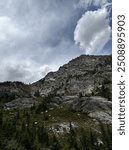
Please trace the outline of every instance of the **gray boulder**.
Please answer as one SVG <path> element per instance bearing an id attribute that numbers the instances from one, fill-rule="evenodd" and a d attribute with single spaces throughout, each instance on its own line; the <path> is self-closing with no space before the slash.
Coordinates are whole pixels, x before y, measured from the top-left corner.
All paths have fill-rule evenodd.
<path id="1" fill-rule="evenodd" d="M 105 121 L 111 123 L 112 119 L 112 102 L 107 100 L 106 98 L 95 96 L 91 97 L 84 97 L 80 98 L 74 103 L 73 104 L 72 108 L 73 110 L 82 112 L 87 113 L 88 116 L 94 118 L 98 119 L 102 121 Z"/>
<path id="2" fill-rule="evenodd" d="M 22 97 L 24 98 L 20 98 L 13 100 L 12 101 L 5 104 L 4 107 L 6 110 L 15 109 L 20 109 L 29 108 L 33 106 L 35 102 L 36 104 L 36 101 L 32 98 L 26 98 Z"/>

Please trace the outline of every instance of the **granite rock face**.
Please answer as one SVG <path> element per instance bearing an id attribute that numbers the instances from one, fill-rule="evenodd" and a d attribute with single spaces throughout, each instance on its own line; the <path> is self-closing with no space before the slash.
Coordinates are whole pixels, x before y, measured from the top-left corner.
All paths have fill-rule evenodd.
<path id="1" fill-rule="evenodd" d="M 51 100 L 53 104 L 61 105 L 65 104 L 69 104 L 74 111 L 87 113 L 89 117 L 95 118 L 104 121 L 111 123 L 112 116 L 111 111 L 112 113 L 112 101 L 111 103 L 112 97 L 112 64 L 112 56 L 91 56 L 83 55 L 79 57 L 72 60 L 67 64 L 59 68 L 60 69 L 56 72 L 51 72 L 46 75 L 46 77 L 37 82 L 32 84 L 32 89 L 37 90 L 38 90 L 41 95 L 44 96 L 52 95 L 52 99 Z"/>
<path id="2" fill-rule="evenodd" d="M 68 63 L 59 68 L 59 70 L 55 72 L 51 72 L 47 74 L 44 78 L 32 84 L 28 85 L 24 84 L 20 82 L 10 82 L 0 83 L 0 100 L 10 98 L 5 104 L 5 108 L 12 109 L 18 109 L 22 108 L 23 109 L 27 107 L 31 107 L 35 103 L 36 95 L 40 95 L 40 97 L 49 97 L 52 104 L 57 106 L 66 104 L 70 106 L 72 110 L 78 112 L 82 112 L 87 113 L 90 117 L 98 119 L 104 121 L 111 122 L 111 115 L 112 101 L 111 103 L 112 97 L 112 59 L 112 55 L 100 56 L 96 56 L 82 55 L 72 60 Z"/>
<path id="3" fill-rule="evenodd" d="M 31 88 L 30 86 L 25 84 L 21 82 L 14 82 L 6 81 L 8 82 L 4 82 L 0 83 L 0 100 L 10 101 L 18 98 L 27 97 L 27 98 L 31 97 Z"/>
<path id="4" fill-rule="evenodd" d="M 112 69 L 111 64 L 112 66 L 112 57 L 110 56 L 91 56 L 83 55 L 79 57 L 74 59 L 67 64 L 59 68 L 60 69 L 56 72 L 51 72 L 46 75 L 46 77 L 37 82 L 32 84 L 33 89 L 35 89 L 39 90 L 39 91 L 42 96 L 52 94 L 61 95 L 59 96 L 68 95 L 79 95 L 80 93 L 84 96 L 89 95 L 99 95 L 104 96 L 101 94 L 105 89 L 109 92 L 111 92 Z"/>
<path id="5" fill-rule="evenodd" d="M 21 109 L 28 108 L 32 107 L 35 102 L 33 98 L 20 98 L 13 100 L 10 102 L 6 103 L 4 107 L 6 110 L 15 109 Z"/>
<path id="6" fill-rule="evenodd" d="M 93 96 L 91 97 L 86 97 L 78 98 L 78 100 L 74 102 L 73 106 L 72 107 L 73 110 L 81 112 L 87 113 L 89 117 L 95 118 L 100 120 L 103 121 L 111 123 L 112 117 L 111 118 L 112 114 L 112 102 L 107 100 L 108 99 L 101 97 L 97 96 Z"/>

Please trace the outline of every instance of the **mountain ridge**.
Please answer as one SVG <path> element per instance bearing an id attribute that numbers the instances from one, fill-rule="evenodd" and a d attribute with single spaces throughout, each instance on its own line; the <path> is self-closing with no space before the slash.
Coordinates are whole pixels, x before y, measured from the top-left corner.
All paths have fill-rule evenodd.
<path id="1" fill-rule="evenodd" d="M 60 67 L 58 71 L 54 72 L 51 72 L 47 74 L 44 78 L 32 84 L 32 86 L 34 85 L 39 86 L 44 84 L 50 81 L 53 82 L 54 82 L 61 79 L 62 80 L 61 83 L 65 84 L 69 81 L 68 80 L 74 77 L 76 77 L 76 79 L 72 86 L 74 86 L 79 77 L 83 80 L 83 75 L 86 81 L 86 79 L 85 77 L 89 75 L 95 75 L 95 73 L 98 78 L 104 78 L 106 80 L 110 80 L 109 82 L 111 83 L 111 64 L 112 66 L 111 56 L 109 55 L 102 56 L 86 55 L 82 55 L 70 61 L 66 64 Z M 60 86 L 58 85 L 63 86 L 65 85 L 61 85 L 60 84 L 60 83 L 57 83 L 56 87 Z M 44 90 L 46 93 L 42 93 L 44 94 L 48 93 L 51 91 L 46 91 Z M 70 93 L 72 90 L 73 89 L 70 89 Z M 107 75 L 108 73 L 110 74 L 109 76 Z M 88 80 L 91 80 L 89 77 Z M 70 84 L 72 84 L 73 83 L 68 83 Z M 38 90 L 42 91 L 41 89 Z M 90 76 L 91 78 L 93 77 L 91 76 Z M 97 80 L 94 81 L 97 82 Z M 105 74 L 104 72 L 105 70 Z M 98 79 L 100 80 L 102 79 Z M 103 81 L 99 81 L 101 82 Z M 52 84 L 51 82 L 50 84 Z M 84 82 L 83 84 L 85 84 Z M 110 76 L 110 79 L 109 78 Z"/>
<path id="2" fill-rule="evenodd" d="M 49 72 L 45 77 L 38 81 L 29 85 L 19 82 L 10 82 L 0 83 L 0 100 L 3 101 L 8 99 L 9 100 L 4 102 L 5 110 L 6 109 L 23 109 L 28 107 L 32 107 L 35 103 L 40 105 L 40 103 L 37 99 L 39 97 L 48 97 L 51 105 L 58 106 L 62 106 L 67 105 L 73 110 L 77 112 L 81 112 L 88 113 L 90 117 L 96 118 L 105 121 L 111 122 L 111 107 L 112 79 L 112 55 L 96 55 L 98 56 L 90 55 L 82 55 L 74 59 L 73 59 L 66 64 L 60 67 L 58 71 L 54 72 Z"/>

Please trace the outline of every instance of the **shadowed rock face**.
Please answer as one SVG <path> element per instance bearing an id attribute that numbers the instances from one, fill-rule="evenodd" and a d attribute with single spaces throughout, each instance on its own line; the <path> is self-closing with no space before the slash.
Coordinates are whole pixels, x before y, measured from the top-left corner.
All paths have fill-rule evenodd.
<path id="1" fill-rule="evenodd" d="M 31 97 L 31 88 L 30 86 L 25 84 L 21 82 L 12 82 L 6 81 L 8 82 L 4 82 L 0 83 L 0 102 L 2 99 L 4 103 L 5 100 L 5 102 L 14 100 L 15 99 L 25 97 L 27 98 L 28 96 L 28 98 Z"/>
<path id="2" fill-rule="evenodd" d="M 83 55 L 72 60 L 68 63 L 59 68 L 59 70 L 55 72 L 51 72 L 47 74 L 44 78 L 30 85 L 26 85 L 18 82 L 9 82 L 8 84 L 0 83 L 0 98 L 2 98 L 2 94 L 5 93 L 8 95 L 11 93 L 15 93 L 14 99 L 11 99 L 11 102 L 5 104 L 6 108 L 21 108 L 23 109 L 27 107 L 31 107 L 35 102 L 36 96 L 35 98 L 35 94 L 38 90 L 38 94 L 43 97 L 49 97 L 51 101 L 51 104 L 58 106 L 59 105 L 69 105 L 72 110 L 87 113 L 91 117 L 106 121 L 111 122 L 111 110 L 112 106 L 111 99 L 112 91 L 111 87 L 112 83 L 112 56 L 91 56 Z"/>

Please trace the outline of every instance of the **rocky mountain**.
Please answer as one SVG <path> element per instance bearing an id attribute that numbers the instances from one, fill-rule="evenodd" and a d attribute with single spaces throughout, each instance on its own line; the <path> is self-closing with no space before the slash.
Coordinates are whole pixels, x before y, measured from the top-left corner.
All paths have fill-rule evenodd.
<path id="1" fill-rule="evenodd" d="M 32 107 L 36 103 L 40 103 L 37 101 L 37 97 L 48 97 L 50 104 L 58 107 L 61 106 L 67 105 L 74 111 L 87 113 L 90 117 L 99 119 L 105 121 L 111 122 L 111 111 L 112 105 L 111 101 L 112 91 L 112 55 L 100 56 L 82 55 L 72 60 L 68 63 L 59 68 L 59 70 L 55 72 L 51 72 L 47 74 L 44 78 L 30 85 L 28 85 L 18 82 L 8 82 L 0 83 L 0 101 L 5 100 L 5 109 L 16 109 L 28 107 Z M 8 102 L 6 100 L 8 96 Z"/>
<path id="2" fill-rule="evenodd" d="M 6 81 L 8 82 L 4 82 L 0 83 L 0 100 L 4 102 L 7 102 L 18 98 L 29 97 L 27 98 L 31 97 L 31 93 L 30 93 L 31 91 L 30 86 L 25 84 L 21 82 L 14 82 Z"/>
<path id="3" fill-rule="evenodd" d="M 79 95 L 81 92 L 83 96 L 89 95 L 93 95 L 91 94 L 97 95 L 98 93 L 96 92 L 101 92 L 102 88 L 106 88 L 111 91 L 112 66 L 111 68 L 112 63 L 111 56 L 89 56 L 83 55 L 79 57 L 74 59 L 67 64 L 59 68 L 60 69 L 56 72 L 51 72 L 46 75 L 46 77 L 37 82 L 33 84 L 32 85 L 33 88 L 39 91 L 42 96 L 45 95 L 52 94 L 52 93 L 60 96 L 67 95 Z"/>

